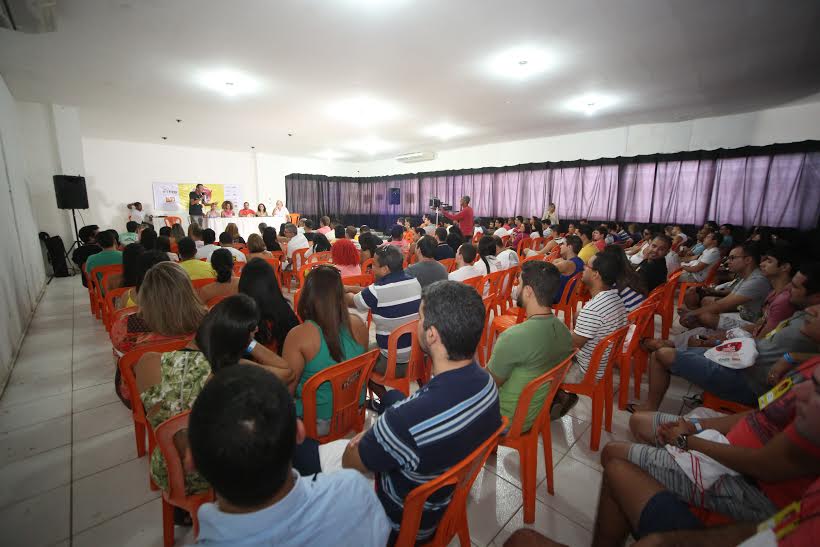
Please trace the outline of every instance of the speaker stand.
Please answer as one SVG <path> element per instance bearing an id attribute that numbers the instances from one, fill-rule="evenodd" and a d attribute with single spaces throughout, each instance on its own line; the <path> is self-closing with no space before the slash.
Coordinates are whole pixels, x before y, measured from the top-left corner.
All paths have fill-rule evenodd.
<path id="1" fill-rule="evenodd" d="M 75 247 L 79 248 L 81 245 L 79 238 L 76 216 L 76 210 L 72 208 L 71 210 L 72 214 L 74 233 L 75 238 L 70 247 L 66 250 L 64 255 L 65 257 L 67 266 L 69 270 L 70 276 L 74 276 L 81 272 L 78 270 L 76 265 L 73 261 L 70 256 Z M 47 281 L 47 285 L 50 284 L 54 277 L 53 272 Z"/>

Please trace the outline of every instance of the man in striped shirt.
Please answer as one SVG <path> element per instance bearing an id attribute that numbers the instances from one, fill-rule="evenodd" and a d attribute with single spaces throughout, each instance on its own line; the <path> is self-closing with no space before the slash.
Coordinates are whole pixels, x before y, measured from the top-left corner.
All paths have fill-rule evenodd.
<path id="1" fill-rule="evenodd" d="M 498 394 L 493 378 L 473 360 L 483 329 L 485 311 L 481 297 L 470 287 L 454 281 L 440 281 L 425 287 L 419 312 L 418 336 L 421 347 L 432 359 L 433 379 L 414 394 L 388 408 L 371 429 L 358 435 L 347 445 L 342 460 L 343 467 L 376 473 L 376 492 L 393 527 L 391 539 L 395 540 L 401 523 L 405 497 L 416 487 L 436 478 L 469 455 L 498 429 L 501 423 Z M 452 488 L 444 488 L 431 495 L 425 504 L 416 541 L 423 542 L 430 541 L 453 493 Z"/>
<path id="2" fill-rule="evenodd" d="M 364 313 L 371 311 L 376 333 L 376 341 L 381 353 L 373 370 L 383 375 L 387 367 L 388 339 L 391 332 L 401 326 L 418 318 L 419 305 L 421 298 L 421 285 L 417 279 L 408 275 L 403 269 L 403 255 L 396 246 L 386 245 L 376 249 L 372 271 L 377 282 L 361 290 L 357 287 L 347 287 L 346 302 Z M 400 337 L 397 344 L 396 375 L 401 378 L 406 375 L 411 352 L 411 336 L 407 334 Z M 380 403 L 388 391 L 382 386 L 371 381 L 368 386 L 378 396 Z"/>

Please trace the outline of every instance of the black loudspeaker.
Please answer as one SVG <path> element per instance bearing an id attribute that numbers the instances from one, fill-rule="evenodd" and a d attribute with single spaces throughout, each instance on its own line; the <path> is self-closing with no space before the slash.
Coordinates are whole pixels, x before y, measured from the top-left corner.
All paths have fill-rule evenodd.
<path id="1" fill-rule="evenodd" d="M 88 209 L 88 199 L 85 178 L 81 176 L 55 175 L 53 178 L 58 209 Z"/>
<path id="2" fill-rule="evenodd" d="M 390 188 L 389 205 L 400 205 L 401 201 L 401 195 L 400 188 Z"/>

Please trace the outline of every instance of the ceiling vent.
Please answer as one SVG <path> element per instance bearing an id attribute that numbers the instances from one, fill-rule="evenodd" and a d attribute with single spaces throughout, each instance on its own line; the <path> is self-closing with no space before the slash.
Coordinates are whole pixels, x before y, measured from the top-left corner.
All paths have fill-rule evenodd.
<path id="1" fill-rule="evenodd" d="M 395 160 L 405 163 L 412 163 L 428 161 L 432 160 L 436 158 L 436 152 L 428 151 L 426 152 L 418 152 L 405 154 L 395 157 Z"/>
<path id="2" fill-rule="evenodd" d="M 56 31 L 56 8 L 57 0 L 0 0 L 0 27 L 16 31 L 35 34 Z"/>

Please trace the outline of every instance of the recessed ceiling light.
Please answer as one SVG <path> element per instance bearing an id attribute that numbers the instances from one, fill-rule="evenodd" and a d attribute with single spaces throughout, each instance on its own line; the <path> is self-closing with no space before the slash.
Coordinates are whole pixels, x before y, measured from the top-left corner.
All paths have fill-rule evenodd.
<path id="1" fill-rule="evenodd" d="M 401 114 L 399 109 L 391 103 L 376 97 L 362 95 L 338 101 L 330 105 L 327 109 L 328 114 L 338 120 L 360 127 L 370 127 L 397 119 Z"/>
<path id="2" fill-rule="evenodd" d="M 233 97 L 252 94 L 260 91 L 261 85 L 258 81 L 247 75 L 234 70 L 214 70 L 200 73 L 197 79 L 200 85 L 206 88 L 228 97 Z"/>
<path id="3" fill-rule="evenodd" d="M 500 79 L 520 81 L 534 77 L 546 71 L 555 64 L 553 56 L 544 49 L 531 46 L 520 46 L 503 51 L 492 56 L 487 63 L 487 70 L 494 76 Z"/>
<path id="4" fill-rule="evenodd" d="M 617 103 L 617 99 L 613 96 L 594 93 L 589 93 L 573 98 L 566 102 L 566 108 L 572 111 L 580 112 L 590 116 L 602 110 L 610 107 Z"/>
<path id="5" fill-rule="evenodd" d="M 446 140 L 467 134 L 469 130 L 463 127 L 446 122 L 440 123 L 426 127 L 422 130 L 422 134 L 426 135 L 426 136 L 438 138 L 442 140 Z"/>
<path id="6" fill-rule="evenodd" d="M 365 153 L 371 155 L 395 149 L 398 145 L 392 142 L 384 140 L 378 137 L 372 136 L 352 141 L 347 144 L 347 148 Z"/>
<path id="7" fill-rule="evenodd" d="M 327 160 L 331 161 L 345 158 L 349 156 L 348 154 L 330 149 L 326 149 L 316 154 L 317 157 Z"/>

